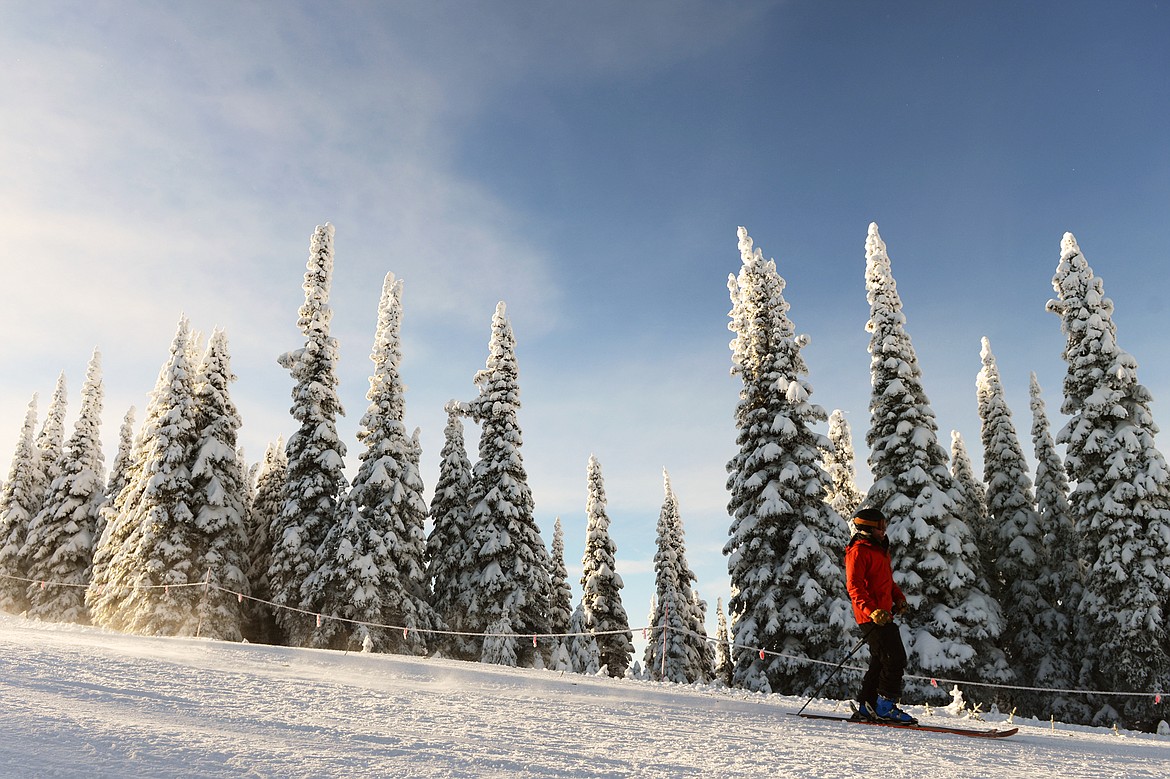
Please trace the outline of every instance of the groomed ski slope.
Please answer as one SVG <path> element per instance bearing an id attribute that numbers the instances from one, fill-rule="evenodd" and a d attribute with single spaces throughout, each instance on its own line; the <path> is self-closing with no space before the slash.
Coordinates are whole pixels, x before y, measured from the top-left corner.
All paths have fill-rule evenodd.
<path id="1" fill-rule="evenodd" d="M 1020 734 L 997 742 L 789 717 L 804 701 L 793 698 L 504 668 L 442 660 L 293 649 L 189 639 L 131 637 L 89 628 L 40 624 L 0 614 L 0 777 L 681 777 L 941 777 L 1157 777 L 1170 777 L 1170 737 L 1070 726 L 1016 720 Z M 826 713 L 844 710 L 830 701 L 817 701 L 808 710 Z M 982 726 L 986 724 L 946 718 L 947 723 Z M 988 717 L 987 727 L 1004 718 Z"/>

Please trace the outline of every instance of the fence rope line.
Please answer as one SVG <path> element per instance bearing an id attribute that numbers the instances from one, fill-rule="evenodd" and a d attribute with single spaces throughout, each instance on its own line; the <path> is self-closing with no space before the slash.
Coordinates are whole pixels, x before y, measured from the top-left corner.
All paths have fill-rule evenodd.
<path id="1" fill-rule="evenodd" d="M 509 633 L 460 631 L 376 623 L 320 613 L 278 603 L 226 588 L 206 578 L 193 582 L 151 585 L 145 584 L 123 585 L 104 584 L 100 585 L 81 584 L 26 578 L 0 572 L 0 578 L 48 586 L 67 587 L 87 589 L 94 587 L 101 591 L 111 588 L 133 591 L 138 590 L 203 587 L 210 588 L 235 596 L 241 602 L 245 599 L 277 609 L 281 609 L 320 619 L 382 629 L 440 635 L 493 638 L 507 637 L 541 639 L 613 635 L 640 631 L 649 640 L 646 634 L 666 630 L 663 626 L 648 625 L 639 628 L 557 633 Z M 1137 692 L 1093 690 L 1039 687 L 974 681 L 935 676 L 904 674 L 905 678 L 964 686 L 1063 694 L 1161 698 L 1167 695 L 1167 691 Z M 731 649 L 804 663 L 836 667 L 836 663 L 741 644 L 729 643 Z M 669 628 L 673 632 L 685 633 L 711 643 L 717 643 L 718 639 L 687 629 Z M 854 665 L 841 666 L 843 670 L 865 672 L 866 668 Z"/>

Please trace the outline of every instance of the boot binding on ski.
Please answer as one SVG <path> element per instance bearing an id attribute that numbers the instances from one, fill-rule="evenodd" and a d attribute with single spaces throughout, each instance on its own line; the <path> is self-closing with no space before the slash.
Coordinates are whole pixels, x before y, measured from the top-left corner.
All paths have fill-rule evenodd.
<path id="1" fill-rule="evenodd" d="M 878 721 L 907 725 L 915 725 L 919 723 L 914 717 L 898 708 L 897 702 L 888 698 L 879 695 L 874 712 Z"/>
<path id="2" fill-rule="evenodd" d="M 866 702 L 850 701 L 852 712 L 851 720 L 865 722 L 877 722 L 878 718 L 872 706 Z"/>

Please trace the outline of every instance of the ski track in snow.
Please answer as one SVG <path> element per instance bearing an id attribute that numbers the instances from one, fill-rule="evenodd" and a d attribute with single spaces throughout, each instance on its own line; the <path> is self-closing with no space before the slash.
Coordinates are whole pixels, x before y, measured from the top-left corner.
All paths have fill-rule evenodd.
<path id="1" fill-rule="evenodd" d="M 0 777 L 343 777 L 382 776 L 457 777 L 840 777 L 882 775 L 888 777 L 1114 777 L 1164 779 L 1170 775 L 1170 737 L 1059 725 L 1052 733 L 1047 723 L 1022 724 L 1019 735 L 993 742 L 948 735 L 899 731 L 792 717 L 802 699 L 505 668 L 445 660 L 304 650 L 193 639 L 129 637 L 96 629 L 42 624 L 0 614 L 0 729 Z M 984 723 L 942 717 L 939 721 L 962 726 L 995 727 L 1003 717 Z M 840 714 L 844 706 L 817 700 L 809 711 Z"/>

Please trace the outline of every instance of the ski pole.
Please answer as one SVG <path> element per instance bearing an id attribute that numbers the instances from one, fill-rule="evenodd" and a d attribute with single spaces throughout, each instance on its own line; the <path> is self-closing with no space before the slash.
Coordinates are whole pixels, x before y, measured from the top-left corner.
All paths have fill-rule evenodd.
<path id="1" fill-rule="evenodd" d="M 813 700 L 844 665 L 862 646 L 866 640 L 864 635 L 844 658 L 825 679 L 813 694 L 804 704 L 797 713 L 798 715 L 802 713 L 809 703 Z"/>

